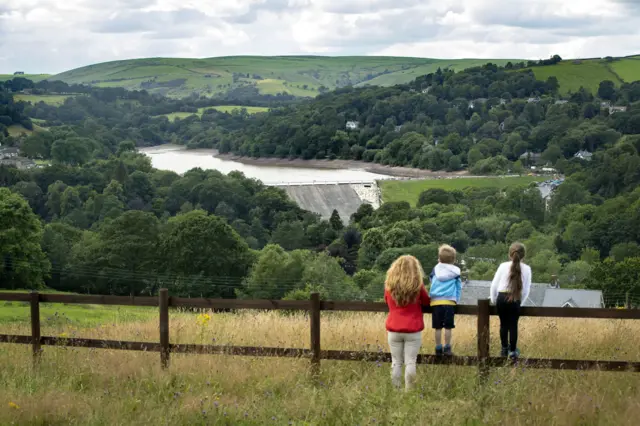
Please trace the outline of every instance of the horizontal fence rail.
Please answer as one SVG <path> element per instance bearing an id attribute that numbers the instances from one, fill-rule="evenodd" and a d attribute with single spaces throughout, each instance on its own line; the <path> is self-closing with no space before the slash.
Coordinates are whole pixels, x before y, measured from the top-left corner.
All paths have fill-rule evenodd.
<path id="1" fill-rule="evenodd" d="M 346 312 L 388 312 L 386 303 L 331 301 L 321 301 L 317 293 L 312 294 L 310 300 L 297 301 L 220 299 L 169 297 L 167 289 L 161 289 L 158 297 L 139 297 L 26 293 L 0 293 L 0 301 L 30 303 L 32 336 L 14 335 L 0 335 L 0 343 L 31 344 L 35 363 L 42 352 L 41 346 L 53 346 L 153 352 L 159 352 L 163 369 L 169 366 L 170 354 L 200 354 L 271 357 L 306 358 L 310 360 L 313 375 L 319 374 L 320 360 L 390 362 L 392 356 L 387 352 L 348 351 L 340 350 L 322 350 L 320 346 L 320 315 L 321 311 Z M 310 348 L 257 347 L 189 344 L 173 344 L 169 342 L 169 308 L 195 308 L 217 310 L 288 310 L 308 312 L 310 320 Z M 159 342 L 140 342 L 44 336 L 40 335 L 40 303 L 137 306 L 159 308 Z M 456 307 L 456 314 L 477 316 L 477 355 L 448 357 L 420 354 L 417 362 L 421 364 L 477 366 L 481 377 L 486 378 L 489 368 L 516 364 L 521 367 L 566 370 L 591 370 L 640 372 L 640 362 L 590 360 L 521 358 L 514 362 L 505 358 L 490 356 L 490 317 L 497 315 L 497 309 L 486 300 L 480 299 L 477 305 L 461 305 Z M 565 308 L 523 307 L 520 315 L 524 317 L 623 319 L 640 320 L 640 310 L 584 308 Z M 431 307 L 423 307 L 423 313 L 431 313 Z"/>

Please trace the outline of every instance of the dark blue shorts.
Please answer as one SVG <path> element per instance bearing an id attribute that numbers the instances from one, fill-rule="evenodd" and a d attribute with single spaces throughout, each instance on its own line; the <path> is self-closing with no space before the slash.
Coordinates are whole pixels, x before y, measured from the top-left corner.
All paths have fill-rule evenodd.
<path id="1" fill-rule="evenodd" d="M 454 305 L 437 305 L 433 306 L 432 315 L 432 329 L 451 329 L 455 328 L 454 318 L 455 314 L 456 306 Z"/>

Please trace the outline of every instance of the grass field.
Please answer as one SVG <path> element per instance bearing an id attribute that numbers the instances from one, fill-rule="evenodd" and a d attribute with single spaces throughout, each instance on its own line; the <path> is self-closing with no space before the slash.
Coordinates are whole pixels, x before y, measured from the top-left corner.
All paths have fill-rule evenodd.
<path id="1" fill-rule="evenodd" d="M 219 106 L 199 108 L 197 113 L 183 112 L 177 112 L 168 114 L 164 114 L 170 121 L 174 121 L 177 118 L 183 119 L 188 117 L 194 115 L 201 117 L 205 110 L 213 109 L 221 112 L 230 113 L 234 111 L 239 111 L 245 108 L 248 114 L 254 114 L 269 111 L 269 108 L 265 107 L 241 106 L 227 105 Z"/>
<path id="2" fill-rule="evenodd" d="M 319 86 L 333 88 L 348 85 L 371 84 L 390 85 L 412 81 L 416 76 L 436 71 L 438 67 L 451 67 L 458 70 L 485 63 L 489 60 L 476 59 L 443 60 L 424 58 L 283 56 L 279 57 L 237 56 L 202 59 L 156 58 L 118 61 L 92 65 L 65 72 L 52 77 L 71 83 L 87 83 L 105 87 L 124 87 L 130 89 L 139 89 L 142 82 L 153 81 L 157 84 L 151 91 L 177 97 L 189 95 L 193 92 L 210 95 L 226 91 L 230 86 L 237 85 L 255 84 L 262 93 L 271 94 L 285 92 L 302 97 L 317 96 Z M 179 80 L 183 82 L 177 87 L 160 87 L 165 83 Z M 507 60 L 491 60 L 495 63 L 506 64 Z"/>
<path id="3" fill-rule="evenodd" d="M 151 353 L 45 347 L 39 366 L 33 371 L 29 345 L 0 344 L 0 405 L 0 424 L 41 425 L 135 425 L 158 424 L 185 425 L 362 425 L 366 424 L 421 425 L 635 425 L 640 414 L 640 375 L 631 373 L 561 372 L 508 367 L 493 369 L 486 386 L 477 387 L 477 368 L 448 366 L 419 366 L 416 389 L 410 393 L 398 392 L 390 386 L 389 364 L 323 361 L 319 385 L 313 385 L 308 376 L 309 360 L 236 357 L 204 355 L 172 355 L 169 371 L 160 371 L 158 353 Z M 589 359 L 640 360 L 640 348 L 632 337 L 640 333 L 640 322 L 612 320 L 587 320 L 522 318 L 520 329 L 521 348 L 526 356 Z M 211 321 L 199 321 L 195 313 L 170 312 L 170 336 L 173 343 L 209 343 L 260 346 L 308 347 L 309 321 L 304 315 L 251 312 L 228 314 L 211 313 Z M 384 314 L 322 313 L 322 349 L 387 351 Z M 158 341 L 157 311 L 149 309 L 149 317 L 132 323 L 127 315 L 77 322 L 51 321 L 42 313 L 43 335 L 68 336 L 145 341 Z M 460 355 L 474 355 L 476 340 L 475 317 L 458 316 L 453 349 Z M 22 322 L 0 320 L 0 333 L 29 334 L 29 307 L 22 307 Z M 498 348 L 498 320 L 492 316 L 492 349 Z M 423 353 L 432 352 L 431 330 L 424 332 Z M 60 315 L 71 308 L 60 305 Z"/>
<path id="4" fill-rule="evenodd" d="M 222 112 L 231 113 L 235 111 L 239 111 L 245 108 L 248 114 L 253 114 L 265 112 L 269 112 L 269 108 L 265 107 L 243 106 L 227 105 L 222 106 L 216 106 L 210 108 Z"/>
<path id="5" fill-rule="evenodd" d="M 558 80 L 560 84 L 560 92 L 566 94 L 569 92 L 576 92 L 581 86 L 591 90 L 595 95 L 601 81 L 610 80 L 614 82 L 618 85 L 622 83 L 618 77 L 608 67 L 606 62 L 599 60 L 586 60 L 574 65 L 573 61 L 563 61 L 557 65 L 541 66 L 532 68 L 537 79 L 544 80 L 551 76 L 555 76 Z"/>
<path id="6" fill-rule="evenodd" d="M 49 78 L 52 75 L 46 74 L 28 74 L 22 75 L 4 74 L 0 74 L 0 82 L 2 82 L 16 78 L 26 78 L 35 82 L 38 82 Z"/>
<path id="7" fill-rule="evenodd" d="M 417 204 L 420 194 L 424 191 L 431 188 L 438 188 L 448 190 L 461 190 L 468 187 L 498 187 L 502 188 L 510 186 L 526 185 L 532 182 L 545 180 L 549 177 L 540 177 L 522 176 L 520 177 L 487 177 L 465 178 L 439 179 L 414 180 L 406 181 L 380 181 L 379 183 L 382 193 L 383 202 L 389 202 L 408 201 L 413 207 Z"/>
<path id="8" fill-rule="evenodd" d="M 41 95 L 19 94 L 14 94 L 14 100 L 17 101 L 32 102 L 30 103 L 35 104 L 39 102 L 43 102 L 50 105 L 57 106 L 64 104 L 65 100 L 73 95 Z"/>
<path id="9" fill-rule="evenodd" d="M 640 57 L 634 57 L 613 62 L 610 65 L 616 74 L 626 82 L 631 82 L 635 81 L 640 80 Z"/>
<path id="10" fill-rule="evenodd" d="M 34 132 L 33 131 L 27 129 L 21 125 L 16 125 L 16 124 L 9 126 L 8 129 L 7 128 L 9 135 L 15 137 L 23 135 L 24 134 L 29 135 Z M 34 129 L 36 129 L 36 127 L 34 124 Z"/>

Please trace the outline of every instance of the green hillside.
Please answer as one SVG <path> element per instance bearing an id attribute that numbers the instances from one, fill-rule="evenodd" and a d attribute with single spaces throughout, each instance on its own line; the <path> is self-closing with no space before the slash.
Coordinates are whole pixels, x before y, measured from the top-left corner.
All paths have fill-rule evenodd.
<path id="1" fill-rule="evenodd" d="M 51 76 L 48 74 L 27 74 L 23 75 L 5 74 L 0 74 L 0 82 L 3 82 L 18 77 L 26 78 L 32 81 L 37 82 L 48 78 Z"/>
<path id="2" fill-rule="evenodd" d="M 537 79 L 544 80 L 551 76 L 555 76 L 558 80 L 560 84 L 560 91 L 564 94 L 577 91 L 581 86 L 589 89 L 595 94 L 601 81 L 606 80 L 610 80 L 614 82 L 618 85 L 626 82 L 630 82 L 640 80 L 640 57 L 621 58 L 610 61 L 602 59 L 578 60 L 566 60 L 554 65 L 532 67 Z"/>
<path id="3" fill-rule="evenodd" d="M 358 86 L 372 85 L 387 86 L 409 82 L 419 76 L 431 73 L 440 68 L 450 68 L 457 71 L 491 62 L 504 66 L 509 60 L 505 59 L 447 59 L 354 56 L 348 57 L 292 56 L 236 56 L 203 59 L 153 58 L 109 62 L 87 66 L 49 77 L 71 83 L 83 83 L 103 87 L 123 87 L 127 89 L 142 89 L 172 97 L 183 97 L 193 94 L 212 96 L 223 94 L 234 88 L 252 86 L 260 93 L 273 95 L 285 93 L 298 97 L 314 97 L 323 91 L 349 85 Z M 532 68 L 537 78 L 544 80 L 551 76 L 558 77 L 562 94 L 576 91 L 582 86 L 596 92 L 600 81 L 611 80 L 617 84 L 640 80 L 640 56 L 608 59 L 565 60 L 555 65 L 537 66 Z M 44 74 L 24 76 L 38 81 L 48 76 Z M 14 76 L 0 75 L 0 81 Z M 511 60 L 514 64 L 522 60 Z"/>
<path id="4" fill-rule="evenodd" d="M 188 117 L 194 115 L 201 117 L 205 110 L 214 109 L 221 112 L 231 113 L 234 111 L 239 111 L 244 108 L 248 114 L 254 114 L 264 112 L 268 112 L 269 108 L 264 107 L 242 106 L 223 105 L 219 106 L 207 107 L 199 108 L 197 113 L 189 112 L 176 112 L 162 115 L 166 116 L 170 121 L 174 121 L 176 118 L 183 119 Z"/>
<path id="5" fill-rule="evenodd" d="M 417 76 L 433 72 L 439 67 L 449 67 L 459 70 L 485 63 L 489 60 L 472 59 L 443 60 L 423 58 L 376 57 L 331 57 L 297 56 L 269 57 L 239 56 L 202 59 L 153 58 L 110 62 L 88 66 L 65 72 L 52 77 L 69 83 L 87 83 L 102 87 L 124 87 L 128 89 L 146 88 L 150 91 L 176 97 L 186 96 L 192 93 L 211 95 L 225 92 L 234 87 L 245 86 L 255 86 L 260 93 L 269 94 L 286 93 L 302 97 L 315 97 L 323 86 L 328 89 L 350 85 L 370 84 L 387 86 L 411 81 Z M 500 64 L 506 64 L 507 60 L 490 60 Z"/>

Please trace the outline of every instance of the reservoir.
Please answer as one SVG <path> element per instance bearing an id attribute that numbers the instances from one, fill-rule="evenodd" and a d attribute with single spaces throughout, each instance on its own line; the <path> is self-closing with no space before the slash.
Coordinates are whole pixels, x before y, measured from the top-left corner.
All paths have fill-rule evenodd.
<path id="1" fill-rule="evenodd" d="M 302 160 L 294 160 L 295 166 L 270 165 L 266 164 L 247 164 L 240 162 L 216 157 L 216 151 L 207 149 L 197 150 L 187 150 L 183 147 L 174 145 L 165 145 L 156 147 L 139 149 L 150 157 L 154 168 L 173 171 L 182 174 L 194 168 L 209 169 L 214 169 L 226 174 L 232 171 L 236 170 L 244 173 L 246 177 L 258 179 L 264 183 L 272 185 L 283 184 L 307 184 L 329 182 L 356 182 L 371 181 L 390 178 L 389 176 L 370 172 L 360 168 L 324 168 L 304 167 Z"/>

